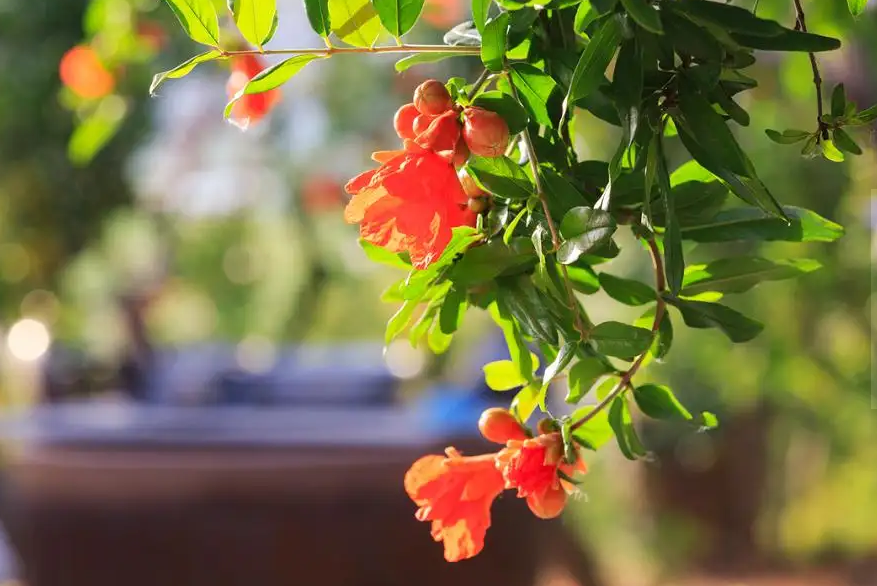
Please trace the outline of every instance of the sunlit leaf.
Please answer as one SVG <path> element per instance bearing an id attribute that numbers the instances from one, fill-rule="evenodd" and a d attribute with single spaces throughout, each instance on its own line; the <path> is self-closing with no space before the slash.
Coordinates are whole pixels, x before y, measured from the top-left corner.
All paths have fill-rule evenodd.
<path id="1" fill-rule="evenodd" d="M 219 29 L 218 18 L 214 4 L 212 0 L 166 0 L 168 4 L 178 19 L 187 35 L 194 41 L 214 47 L 219 47 Z"/>
<path id="2" fill-rule="evenodd" d="M 185 77 L 200 64 L 220 58 L 221 54 L 218 50 L 211 50 L 193 57 L 185 62 L 170 70 L 156 74 L 153 79 L 149 89 L 150 94 L 154 95 L 159 86 L 168 79 L 175 79 Z"/>
<path id="3" fill-rule="evenodd" d="M 246 40 L 256 47 L 260 47 L 270 40 L 276 29 L 277 12 L 276 7 L 276 0 L 229 0 L 229 6 L 232 11 L 235 22 L 239 30 Z"/>

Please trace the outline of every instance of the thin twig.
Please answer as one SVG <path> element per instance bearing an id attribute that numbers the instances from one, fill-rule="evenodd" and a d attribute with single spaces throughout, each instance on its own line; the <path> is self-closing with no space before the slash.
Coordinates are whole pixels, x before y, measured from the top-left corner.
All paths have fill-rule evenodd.
<path id="1" fill-rule="evenodd" d="M 621 376 L 619 381 L 600 403 L 575 423 L 570 426 L 573 431 L 584 425 L 608 406 L 631 386 L 631 380 L 641 367 L 649 351 L 648 350 L 638 356 L 632 364 Z M 657 298 L 653 323 L 651 330 L 653 340 L 658 334 L 660 326 L 666 312 L 666 303 L 661 295 L 666 290 L 666 282 L 662 256 L 654 239 L 646 240 L 654 266 Z"/>
<path id="2" fill-rule="evenodd" d="M 529 129 L 525 128 L 521 133 L 527 150 L 528 159 L 534 178 L 536 191 L 544 212 L 551 237 L 553 250 L 557 251 L 560 246 L 560 237 L 556 226 L 550 212 L 542 180 L 538 162 Z M 582 340 L 586 340 L 590 334 L 589 330 L 586 326 L 573 290 L 566 265 L 560 264 L 567 296 L 568 305 L 574 316 L 574 326 Z M 521 102 L 515 85 L 509 80 L 513 97 L 519 102 Z"/>
<path id="3" fill-rule="evenodd" d="M 406 45 L 366 47 L 339 47 L 288 49 L 267 49 L 263 51 L 256 50 L 222 51 L 221 55 L 225 56 L 244 55 L 290 55 L 309 54 L 327 56 L 338 54 L 350 54 L 365 53 L 369 54 L 392 53 L 408 53 L 412 54 L 425 53 L 457 53 L 465 55 L 480 55 L 480 46 L 420 45 Z"/>
<path id="4" fill-rule="evenodd" d="M 823 121 L 823 112 L 822 79 L 815 54 L 810 51 L 808 54 L 813 75 L 813 82 L 816 90 L 817 106 L 817 120 L 818 126 L 817 141 L 828 139 L 828 127 Z M 800 0 L 794 0 L 796 15 L 796 19 L 795 30 L 799 30 L 804 33 L 808 33 L 804 10 Z"/>
<path id="5" fill-rule="evenodd" d="M 485 68 L 480 75 L 473 84 L 472 88 L 467 95 L 467 99 L 471 100 L 477 95 L 479 91 L 487 81 L 491 72 Z"/>

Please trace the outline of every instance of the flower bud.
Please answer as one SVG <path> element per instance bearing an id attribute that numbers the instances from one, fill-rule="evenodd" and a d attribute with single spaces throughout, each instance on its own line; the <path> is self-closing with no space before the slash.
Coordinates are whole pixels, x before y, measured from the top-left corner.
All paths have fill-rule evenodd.
<path id="1" fill-rule="evenodd" d="M 459 179 L 464 192 L 469 198 L 477 198 L 486 196 L 486 193 L 465 170 L 460 169 L 458 172 Z"/>
<path id="2" fill-rule="evenodd" d="M 444 85 L 440 82 L 436 80 L 427 80 L 415 89 L 414 96 L 414 103 L 418 111 L 422 114 L 430 116 L 437 116 L 452 108 L 453 104 L 450 94 Z"/>
<path id="3" fill-rule="evenodd" d="M 544 418 L 539 421 L 537 425 L 537 430 L 539 434 L 543 435 L 548 434 L 559 431 L 559 427 L 557 423 L 554 419 L 548 418 Z"/>
<path id="4" fill-rule="evenodd" d="M 414 130 L 414 121 L 420 114 L 412 102 L 399 108 L 394 117 L 394 128 L 398 136 L 403 139 L 413 139 L 417 137 Z"/>
<path id="5" fill-rule="evenodd" d="M 508 144 L 509 138 L 509 129 L 505 121 L 499 114 L 477 107 L 465 108 L 463 113 L 464 119 L 463 137 L 472 154 L 485 157 L 497 157 L 503 155 Z"/>
<path id="6" fill-rule="evenodd" d="M 412 127 L 415 136 L 418 136 L 424 132 L 428 129 L 432 121 L 436 117 L 424 115 L 419 115 L 414 119 Z"/>
<path id="7" fill-rule="evenodd" d="M 489 408 L 483 412 L 479 419 L 478 426 L 481 433 L 484 438 L 490 441 L 503 444 L 510 440 L 518 440 L 522 441 L 527 439 L 527 435 L 523 427 L 509 411 L 501 408 Z"/>
<path id="8" fill-rule="evenodd" d="M 470 151 L 463 138 L 462 133 L 454 149 L 454 156 L 452 162 L 455 168 L 459 169 L 466 164 L 470 156 Z"/>
<path id="9" fill-rule="evenodd" d="M 480 214 L 488 210 L 491 202 L 489 197 L 481 196 L 483 197 L 475 197 L 468 199 L 467 206 L 470 211 L 476 214 Z"/>

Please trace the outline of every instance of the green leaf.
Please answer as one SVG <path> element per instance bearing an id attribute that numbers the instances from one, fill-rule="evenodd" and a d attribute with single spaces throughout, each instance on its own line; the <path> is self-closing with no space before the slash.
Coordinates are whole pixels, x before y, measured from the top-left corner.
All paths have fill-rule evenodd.
<path id="1" fill-rule="evenodd" d="M 671 292 L 675 294 L 680 290 L 684 269 L 684 261 L 681 232 L 675 208 L 675 194 L 670 185 L 670 179 L 666 164 L 666 160 L 663 149 L 663 135 L 657 132 L 650 147 L 650 155 L 653 148 L 657 155 L 656 169 L 659 189 L 663 197 L 665 222 L 665 232 L 663 236 L 665 272 L 668 286 Z"/>
<path id="2" fill-rule="evenodd" d="M 428 334 L 428 344 L 431 351 L 435 354 L 440 355 L 447 351 L 453 339 L 453 335 L 444 333 L 440 328 L 433 325 Z"/>
<path id="3" fill-rule="evenodd" d="M 574 70 L 566 100 L 568 107 L 590 94 L 603 82 L 605 72 L 621 42 L 622 36 L 622 29 L 619 20 L 614 17 L 608 17 L 603 21 L 586 46 Z"/>
<path id="4" fill-rule="evenodd" d="M 848 7 L 851 14 L 856 17 L 860 16 L 864 11 L 866 7 L 868 0 L 847 0 Z"/>
<path id="5" fill-rule="evenodd" d="M 545 192 L 548 197 L 548 205 L 552 216 L 562 218 L 572 209 L 586 202 L 586 198 L 564 177 L 546 165 L 540 166 L 540 173 Z"/>
<path id="6" fill-rule="evenodd" d="M 534 338 L 556 345 L 558 341 L 557 327 L 548 310 L 547 305 L 541 297 L 530 278 L 516 278 L 502 281 L 497 283 L 497 303 L 502 307 L 507 308 L 511 315 L 517 322 L 525 333 Z"/>
<path id="7" fill-rule="evenodd" d="M 656 302 L 657 295 L 653 288 L 639 281 L 619 277 L 606 273 L 600 273 L 599 278 L 600 284 L 609 296 L 621 303 L 632 306 L 638 306 Z"/>
<path id="8" fill-rule="evenodd" d="M 149 89 L 150 95 L 155 95 L 155 92 L 162 83 L 168 79 L 176 79 L 185 77 L 200 64 L 220 58 L 221 54 L 218 50 L 211 50 L 195 56 L 181 64 L 170 70 L 156 74 L 153 79 Z"/>
<path id="9" fill-rule="evenodd" d="M 510 410 L 519 421 L 526 421 L 531 416 L 544 397 L 544 393 L 540 386 L 533 385 L 528 385 L 518 392 L 510 404 Z"/>
<path id="10" fill-rule="evenodd" d="M 862 150 L 849 134 L 841 128 L 835 128 L 832 132 L 832 138 L 835 146 L 842 151 L 855 155 L 862 155 Z"/>
<path id="11" fill-rule="evenodd" d="M 623 455 L 630 460 L 635 460 L 646 453 L 638 437 L 635 429 L 633 425 L 631 416 L 627 402 L 623 396 L 619 396 L 614 399 L 610 406 L 608 416 L 608 421 L 615 434 L 617 443 Z"/>
<path id="12" fill-rule="evenodd" d="M 775 36 L 782 34 L 785 29 L 777 22 L 756 17 L 753 13 L 746 9 L 721 2 L 705 2 L 701 0 L 679 0 L 673 3 L 674 7 L 688 16 L 701 21 L 706 21 L 730 32 L 744 33 L 748 35 Z"/>
<path id="13" fill-rule="evenodd" d="M 417 348 L 422 338 L 428 334 L 429 329 L 433 326 L 441 298 L 431 300 L 426 309 L 421 316 L 409 330 L 409 342 L 413 348 Z"/>
<path id="14" fill-rule="evenodd" d="M 701 431 L 706 431 L 717 428 L 719 424 L 718 418 L 712 413 L 706 411 L 699 414 L 699 423 L 701 426 Z"/>
<path id="15" fill-rule="evenodd" d="M 524 237 L 514 237 L 507 245 L 502 239 L 494 239 L 483 245 L 470 249 L 450 270 L 448 276 L 454 282 L 464 287 L 469 287 L 491 281 L 506 272 L 515 273 L 531 268 L 537 261 L 536 252 L 531 241 Z"/>
<path id="16" fill-rule="evenodd" d="M 534 361 L 534 357 L 528 348 L 518 325 L 512 317 L 508 309 L 497 301 L 488 306 L 489 313 L 502 331 L 513 363 L 515 364 L 520 374 L 530 378 L 538 366 Z"/>
<path id="17" fill-rule="evenodd" d="M 218 18 L 214 4 L 211 0 L 166 0 L 168 4 L 178 19 L 187 35 L 194 41 L 213 47 L 219 47 L 219 29 Z"/>
<path id="18" fill-rule="evenodd" d="M 633 393 L 634 399 L 640 410 L 646 415 L 654 419 L 692 421 L 692 415 L 681 403 L 676 397 L 670 388 L 664 385 L 646 384 L 635 388 Z"/>
<path id="19" fill-rule="evenodd" d="M 474 57 L 472 55 L 456 52 L 442 53 L 444 52 L 430 52 L 426 53 L 418 53 L 407 56 L 399 60 L 395 64 L 395 70 L 398 72 L 403 72 L 416 65 L 434 63 L 456 57 Z"/>
<path id="20" fill-rule="evenodd" d="M 498 72 L 503 71 L 504 66 L 509 17 L 509 13 L 503 12 L 495 18 L 491 19 L 486 25 L 482 34 L 481 58 L 485 68 L 491 71 Z"/>
<path id="21" fill-rule="evenodd" d="M 707 264 L 692 265 L 686 268 L 681 296 L 691 296 L 710 291 L 725 293 L 741 293 L 747 291 L 762 281 L 774 281 L 796 277 L 820 269 L 821 265 L 818 261 L 807 259 L 781 260 L 774 261 L 758 257 L 735 257 L 716 260 Z"/>
<path id="22" fill-rule="evenodd" d="M 843 162 L 845 158 L 842 152 L 837 148 L 832 140 L 823 140 L 820 144 L 822 151 L 823 157 L 828 160 L 835 162 Z"/>
<path id="23" fill-rule="evenodd" d="M 625 120 L 627 133 L 636 129 L 629 126 L 636 123 L 642 99 L 643 83 L 643 74 L 642 57 L 639 45 L 634 38 L 623 42 L 619 51 L 616 63 L 611 86 L 619 105 L 619 109 L 624 109 L 622 116 Z"/>
<path id="24" fill-rule="evenodd" d="M 679 137 L 686 148 L 698 162 L 718 177 L 741 199 L 750 204 L 761 208 L 783 219 L 783 209 L 767 188 L 755 175 L 754 169 L 746 156 L 742 155 L 743 159 L 750 168 L 749 176 L 738 175 L 727 168 L 724 161 L 715 157 L 714 153 L 708 152 L 694 137 L 694 131 L 682 117 L 675 118 Z"/>
<path id="25" fill-rule="evenodd" d="M 627 360 L 631 360 L 647 351 L 652 341 L 652 335 L 649 330 L 614 321 L 610 321 L 599 324 L 592 330 L 590 339 L 596 344 L 598 350 L 603 354 Z"/>
<path id="26" fill-rule="evenodd" d="M 375 245 L 360 238 L 359 243 L 369 260 L 373 262 L 406 270 L 411 270 L 411 264 L 397 253 L 391 252 L 381 247 Z"/>
<path id="27" fill-rule="evenodd" d="M 846 109 L 846 97 L 844 85 L 843 83 L 838 83 L 833 89 L 831 97 L 831 107 L 830 111 L 832 117 L 837 118 L 843 117 Z"/>
<path id="28" fill-rule="evenodd" d="M 389 344 L 408 326 L 419 303 L 419 300 L 409 300 L 404 302 L 397 312 L 391 317 L 387 324 L 385 332 L 385 344 Z"/>
<path id="29" fill-rule="evenodd" d="M 575 356 L 578 348 L 578 343 L 574 342 L 566 342 L 559 350 L 557 356 L 546 368 L 543 374 L 543 387 L 549 385 L 556 376 L 562 372 L 569 364 Z"/>
<path id="30" fill-rule="evenodd" d="M 671 11 L 662 9 L 661 16 L 668 33 L 668 38 L 672 40 L 677 53 L 690 56 L 706 62 L 713 62 L 722 61 L 724 57 L 724 51 L 720 42 L 714 37 L 709 28 L 696 24 L 690 20 Z"/>
<path id="31" fill-rule="evenodd" d="M 859 112 L 848 120 L 848 124 L 857 126 L 869 124 L 875 120 L 877 120 L 877 104 Z"/>
<path id="32" fill-rule="evenodd" d="M 558 261 L 564 264 L 570 264 L 576 261 L 579 257 L 596 249 L 609 240 L 616 229 L 616 222 L 609 213 L 584 206 L 580 206 L 572 209 L 565 215 L 561 223 L 560 230 L 561 234 L 565 240 L 561 245 L 557 254 Z"/>
<path id="33" fill-rule="evenodd" d="M 234 20 L 243 37 L 251 44 L 259 48 L 269 41 L 275 32 L 277 15 L 276 6 L 276 0 L 228 0 L 229 7 L 232 11 Z"/>
<path id="34" fill-rule="evenodd" d="M 732 39 L 741 46 L 756 49 L 768 51 L 817 52 L 831 51 L 841 48 L 840 40 L 830 37 L 788 29 L 784 29 L 782 34 L 768 37 L 737 33 L 731 33 Z"/>
<path id="35" fill-rule="evenodd" d="M 711 160 L 721 162 L 723 166 L 738 175 L 750 176 L 751 170 L 751 165 L 724 120 L 711 106 L 707 99 L 689 84 L 680 82 L 679 93 L 679 108 L 698 143 L 710 154 Z M 694 156 L 705 167 L 711 170 L 710 165 Z"/>
<path id="36" fill-rule="evenodd" d="M 424 0 L 371 0 L 381 22 L 386 30 L 397 39 L 409 31 L 417 21 L 424 6 Z"/>
<path id="37" fill-rule="evenodd" d="M 587 294 L 592 294 L 597 292 L 600 288 L 600 283 L 596 272 L 590 267 L 585 267 L 569 265 L 566 270 L 572 285 L 575 290 Z"/>
<path id="38" fill-rule="evenodd" d="M 810 137 L 813 133 L 808 131 L 788 129 L 781 133 L 775 130 L 770 129 L 766 129 L 765 132 L 772 141 L 781 144 L 792 144 L 803 141 Z"/>
<path id="39" fill-rule="evenodd" d="M 579 4 L 574 19 L 574 28 L 575 32 L 587 38 L 585 32 L 588 26 L 597 19 L 600 15 L 599 13 L 590 0 L 582 0 Z"/>
<path id="40" fill-rule="evenodd" d="M 756 337 L 763 329 L 763 325 L 726 306 L 716 303 L 697 301 L 683 300 L 669 296 L 665 299 L 677 308 L 680 312 L 686 325 L 693 328 L 719 328 L 733 343 L 740 343 L 748 341 Z"/>
<path id="41" fill-rule="evenodd" d="M 378 41 L 384 30 L 373 4 L 368 0 L 328 0 L 329 14 L 333 32 L 339 39 L 348 44 L 359 47 L 370 47 Z"/>
<path id="42" fill-rule="evenodd" d="M 515 389 L 527 385 L 528 379 L 521 374 L 517 366 L 510 360 L 498 360 L 484 365 L 483 369 L 487 386 L 494 391 L 506 391 Z"/>
<path id="43" fill-rule="evenodd" d="M 568 404 L 577 404 L 588 392 L 600 377 L 610 372 L 608 366 L 602 361 L 593 357 L 588 357 L 580 360 L 570 368 L 568 375 L 568 382 L 569 390 L 565 400 Z"/>
<path id="44" fill-rule="evenodd" d="M 467 295 L 466 291 L 454 286 L 445 297 L 439 311 L 439 326 L 442 332 L 449 335 L 455 333 L 461 325 L 467 308 Z"/>
<path id="45" fill-rule="evenodd" d="M 529 113 L 532 120 L 542 125 L 552 126 L 552 122 L 548 113 L 547 104 L 557 86 L 556 82 L 548 75 L 530 64 L 522 63 L 512 63 L 510 67 L 510 75 L 511 81 L 517 90 L 522 103 Z"/>
<path id="46" fill-rule="evenodd" d="M 325 58 L 324 56 L 309 54 L 291 57 L 262 71 L 250 80 L 227 104 L 224 113 L 225 118 L 229 118 L 237 101 L 245 95 L 262 93 L 276 88 L 288 81 L 312 61 Z"/>
<path id="47" fill-rule="evenodd" d="M 596 11 L 601 15 L 607 14 L 611 12 L 615 9 L 618 0 L 591 0 L 591 3 Z"/>
<path id="48" fill-rule="evenodd" d="M 657 34 L 663 34 L 663 27 L 658 13 L 650 1 L 644 0 L 621 0 L 623 7 L 634 20 L 643 28 Z"/>
<path id="49" fill-rule="evenodd" d="M 78 166 L 86 165 L 116 134 L 128 111 L 127 103 L 120 96 L 110 95 L 103 98 L 89 115 L 80 122 L 72 134 L 67 145 L 67 151 L 68 157 L 72 163 Z"/>
<path id="50" fill-rule="evenodd" d="M 326 38 L 332 31 L 329 7 L 329 0 L 304 0 L 307 17 L 312 29 L 320 36 Z"/>
<path id="51" fill-rule="evenodd" d="M 530 198 L 535 192 L 532 182 L 522 168 L 506 156 L 489 158 L 472 156 L 468 164 L 468 171 L 481 187 L 495 195 L 515 200 L 525 200 Z"/>
<path id="52" fill-rule="evenodd" d="M 445 267 L 453 262 L 456 256 L 467 250 L 472 245 L 483 237 L 473 228 L 469 226 L 460 226 L 452 229 L 452 235 L 451 240 L 439 258 L 425 269 L 412 271 L 407 280 L 403 293 L 404 299 L 417 299 L 426 293 Z"/>
<path id="53" fill-rule="evenodd" d="M 593 410 L 593 406 L 587 406 L 574 411 L 570 417 L 571 422 L 580 420 L 587 416 L 589 417 L 588 421 L 573 431 L 572 435 L 575 442 L 591 450 L 597 450 L 612 438 L 614 434 L 608 420 L 608 411 L 604 409 L 591 416 Z"/>
<path id="54" fill-rule="evenodd" d="M 244 94 L 256 94 L 266 92 L 281 86 L 302 70 L 309 63 L 317 59 L 322 59 L 325 57 L 318 55 L 306 54 L 304 55 L 297 55 L 289 58 L 264 70 L 255 76 L 248 82 L 243 91 Z"/>
<path id="55" fill-rule="evenodd" d="M 797 242 L 831 242 L 841 237 L 844 232 L 843 227 L 820 216 L 813 211 L 786 205 L 783 209 L 789 220 L 788 224 L 781 219 L 755 208 L 737 208 L 721 212 L 709 221 L 698 225 L 683 228 L 682 233 L 683 238 L 697 242 L 724 242 L 740 240 L 782 241 Z"/>
<path id="56" fill-rule="evenodd" d="M 488 110 L 495 112 L 503 117 L 509 127 L 510 134 L 515 134 L 520 132 L 525 128 L 529 121 L 529 117 L 525 108 L 511 96 L 499 91 L 487 91 L 478 95 L 473 102 L 473 105 Z"/>
<path id="57" fill-rule="evenodd" d="M 472 0 L 471 5 L 474 25 L 479 33 L 483 35 L 485 28 L 491 3 L 492 0 Z"/>
<path id="58" fill-rule="evenodd" d="M 671 320 L 669 314 L 665 312 L 659 325 L 658 331 L 649 352 L 655 359 L 660 360 L 665 357 L 671 348 L 674 334 Z M 656 311 L 655 307 L 651 307 L 641 316 L 634 322 L 633 326 L 644 328 L 651 330 L 653 326 Z"/>

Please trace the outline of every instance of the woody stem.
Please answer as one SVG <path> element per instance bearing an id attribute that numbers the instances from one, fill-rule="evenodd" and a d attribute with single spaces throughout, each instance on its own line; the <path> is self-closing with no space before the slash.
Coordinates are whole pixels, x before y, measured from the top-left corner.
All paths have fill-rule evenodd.
<path id="1" fill-rule="evenodd" d="M 337 47 L 333 46 L 322 48 L 280 49 L 225 51 L 220 52 L 224 56 L 247 55 L 306 55 L 331 56 L 337 54 L 362 54 L 403 53 L 413 54 L 424 53 L 454 53 L 464 55 L 480 55 L 480 46 L 417 45 L 404 44 L 400 45 L 369 47 Z"/>
<path id="2" fill-rule="evenodd" d="M 631 381 L 642 365 L 649 351 L 647 350 L 638 356 L 632 364 L 621 376 L 617 384 L 605 397 L 601 402 L 579 420 L 572 424 L 570 429 L 574 431 L 584 425 L 611 404 L 616 398 L 624 393 L 631 385 Z M 666 288 L 666 283 L 663 263 L 663 259 L 654 238 L 646 240 L 653 263 L 655 275 L 657 298 L 653 323 L 651 330 L 653 340 L 658 334 L 659 329 L 666 312 L 666 303 L 663 298 L 663 294 Z"/>
<path id="3" fill-rule="evenodd" d="M 527 150 L 528 159 L 534 178 L 537 195 L 540 201 L 546 220 L 552 240 L 552 249 L 556 252 L 560 245 L 560 237 L 555 223 L 550 212 L 546 195 L 542 181 L 539 164 L 533 144 L 529 128 L 525 128 L 521 134 Z M 574 316 L 574 327 L 580 336 L 581 340 L 587 340 L 590 334 L 589 327 L 585 326 L 586 322 L 581 313 L 581 308 L 575 297 L 566 265 L 560 263 L 568 305 Z M 520 101 L 517 89 L 509 77 L 509 83 L 514 99 Z"/>

